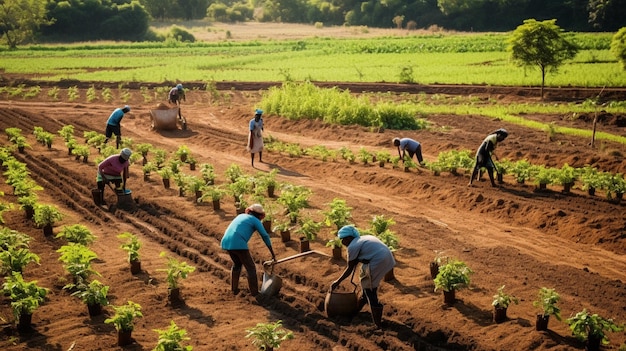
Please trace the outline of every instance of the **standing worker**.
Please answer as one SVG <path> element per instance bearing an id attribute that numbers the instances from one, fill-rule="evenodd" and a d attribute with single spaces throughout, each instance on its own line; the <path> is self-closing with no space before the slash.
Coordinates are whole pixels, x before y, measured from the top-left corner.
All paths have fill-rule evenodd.
<path id="1" fill-rule="evenodd" d="M 421 149 L 421 145 L 418 141 L 408 138 L 393 138 L 393 145 L 397 147 L 400 158 L 404 163 L 405 155 L 407 152 L 411 160 L 415 154 L 418 163 L 422 166 L 424 165 L 422 153 Z"/>
<path id="2" fill-rule="evenodd" d="M 231 288 L 234 295 L 239 294 L 239 282 L 242 266 L 246 268 L 248 284 L 251 296 L 255 296 L 259 294 L 257 276 L 255 263 L 250 254 L 248 242 L 255 231 L 259 232 L 265 244 L 269 250 L 273 260 L 275 260 L 275 256 L 269 235 L 263 226 L 261 221 L 266 216 L 263 207 L 259 204 L 254 204 L 246 208 L 245 212 L 234 218 L 227 228 L 221 242 L 221 247 L 228 252 L 233 262 L 233 266 L 231 269 Z"/>
<path id="3" fill-rule="evenodd" d="M 180 119 L 182 119 L 180 108 L 181 101 L 186 101 L 185 90 L 184 92 L 183 85 L 181 84 L 177 84 L 176 86 L 169 91 L 168 98 L 169 103 L 174 104 L 178 107 L 179 111 L 178 110 L 179 118 Z"/>
<path id="4" fill-rule="evenodd" d="M 383 306 L 378 299 L 377 289 L 380 283 L 386 274 L 393 269 L 396 263 L 391 251 L 384 243 L 375 236 L 371 235 L 366 235 L 361 237 L 357 229 L 353 225 L 348 225 L 341 228 L 338 232 L 338 236 L 341 240 L 342 244 L 347 247 L 347 253 L 348 265 L 340 277 L 331 284 L 331 292 L 345 279 L 350 276 L 355 269 L 358 263 L 361 263 L 360 279 L 363 292 L 359 301 L 359 310 L 367 303 L 369 303 L 373 320 L 377 328 L 382 329 L 382 322 Z"/>
<path id="5" fill-rule="evenodd" d="M 121 121 L 125 115 L 127 113 L 132 109 L 127 105 L 122 108 L 117 108 L 112 112 L 107 121 L 107 124 L 105 132 L 105 138 L 104 143 L 105 145 L 114 133 L 116 136 L 116 148 L 119 149 L 121 142 Z"/>
<path id="6" fill-rule="evenodd" d="M 494 180 L 493 173 L 495 165 L 491 157 L 496 147 L 498 142 L 501 142 L 507 138 L 508 134 L 506 130 L 501 128 L 488 135 L 483 141 L 477 151 L 476 156 L 475 165 L 468 186 L 472 185 L 474 178 L 478 179 L 480 168 L 486 168 L 493 188 L 497 186 Z"/>
<path id="7" fill-rule="evenodd" d="M 247 148 L 246 148 L 251 154 L 251 163 L 254 168 L 254 163 L 255 153 L 259 153 L 259 162 L 263 163 L 262 158 L 262 153 L 264 146 L 262 132 L 264 129 L 262 115 L 264 111 L 260 109 L 256 109 L 255 113 L 254 118 L 250 120 L 249 125 L 249 132 Z"/>
<path id="8" fill-rule="evenodd" d="M 97 174 L 97 187 L 100 191 L 101 197 L 101 205 L 105 205 L 104 194 L 105 184 L 111 182 L 115 184 L 116 191 L 125 191 L 126 180 L 128 179 L 130 162 L 129 159 L 132 153 L 131 149 L 125 148 L 121 150 L 120 155 L 111 155 L 104 160 L 98 165 Z"/>

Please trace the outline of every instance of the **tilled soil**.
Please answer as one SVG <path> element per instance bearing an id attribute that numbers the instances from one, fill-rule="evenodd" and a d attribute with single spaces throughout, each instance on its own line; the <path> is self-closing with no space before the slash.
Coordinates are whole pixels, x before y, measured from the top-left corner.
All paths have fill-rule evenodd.
<path id="1" fill-rule="evenodd" d="M 138 208 L 134 213 L 118 210 L 113 213 L 94 205 L 90 190 L 95 187 L 96 148 L 86 163 L 73 159 L 58 136 L 51 149 L 36 143 L 31 132 L 36 125 L 54 133 L 67 124 L 74 125 L 76 138 L 83 143 L 83 131 L 104 131 L 106 119 L 115 106 L 98 101 L 54 102 L 43 92 L 39 101 L 0 101 L 0 128 L 20 127 L 33 146 L 15 157 L 27 164 L 32 176 L 45 190 L 39 193 L 41 202 L 57 205 L 65 217 L 55 228 L 55 234 L 65 225 L 80 223 L 88 226 L 98 238 L 92 248 L 99 256 L 93 267 L 102 275 L 96 278 L 110 286 L 110 302 L 117 306 L 131 300 L 142 305 L 144 317 L 137 321 L 130 350 L 151 350 L 156 343 L 155 329 L 166 329 L 171 319 L 188 331 L 194 350 L 254 350 L 245 330 L 258 324 L 280 320 L 296 337 L 282 344 L 283 350 L 584 350 L 584 344 L 572 337 L 567 325 L 552 318 L 549 332 L 535 332 L 535 315 L 539 312 L 532 304 L 540 287 L 556 288 L 564 319 L 584 308 L 619 322 L 626 321 L 626 228 L 623 203 L 609 203 L 602 193 L 592 197 L 579 189 L 565 195 L 557 186 L 538 192 L 533 184 L 518 184 L 508 175 L 500 188 L 491 188 L 486 180 L 467 187 L 469 175 L 433 174 L 423 168 L 409 172 L 377 165 L 318 160 L 308 156 L 294 157 L 267 151 L 253 169 L 245 149 L 248 123 L 259 99 L 259 90 L 223 90 L 229 103 L 213 102 L 208 93 L 192 91 L 183 107 L 189 130 L 151 131 L 149 110 L 158 102 L 145 102 L 138 90 L 132 90 L 128 103 L 133 109 L 122 121 L 122 134 L 137 143 L 147 142 L 172 153 L 182 144 L 189 146 L 198 162 L 215 165 L 218 185 L 227 183 L 224 170 L 235 162 L 251 175 L 277 168 L 280 182 L 306 186 L 312 190 L 310 206 L 303 214 L 319 220 L 333 198 L 343 198 L 352 209 L 353 221 L 359 227 L 367 227 L 372 216 L 381 214 L 396 220 L 393 228 L 400 240 L 394 281 L 382 283 L 379 297 L 385 305 L 385 331 L 374 330 L 367 307 L 354 318 L 326 318 L 323 302 L 329 286 L 345 268 L 345 262 L 316 254 L 275 266 L 284 283 L 279 295 L 259 302 L 248 294 L 245 276 L 240 281 L 242 292 L 234 297 L 230 290 L 230 259 L 218 244 L 228 223 L 236 215 L 233 200 L 225 196 L 218 212 L 208 204 L 194 204 L 192 193 L 181 197 L 175 185 L 166 190 L 155 173 L 148 182 L 143 181 L 140 163 L 131 166 L 129 185 Z M 589 164 L 613 173 L 626 171 L 625 146 L 603 141 L 592 150 L 588 140 L 558 135 L 549 142 L 546 133 L 477 116 L 436 115 L 427 117 L 434 128 L 422 131 L 385 131 L 379 134 L 357 126 L 333 126 L 314 121 L 293 122 L 276 115 L 265 116 L 266 136 L 306 146 L 323 145 L 336 150 L 345 145 L 356 152 L 363 146 L 371 151 L 386 149 L 392 153 L 391 138 L 409 136 L 422 142 L 426 160 L 434 160 L 442 150 L 475 149 L 488 132 L 504 126 L 511 136 L 497 148 L 498 157 L 552 166 Z M 41 265 L 28 265 L 23 276 L 51 289 L 48 301 L 33 314 L 34 332 L 20 335 L 10 325 L 13 321 L 8 298 L 0 298 L 0 316 L 7 322 L 0 343 L 5 350 L 116 350 L 116 331 L 102 321 L 113 313 L 109 307 L 101 317 L 89 318 L 85 305 L 62 289 L 68 279 L 55 251 L 65 242 L 44 236 L 19 210 L 4 213 L 6 225 L 34 237 L 31 250 L 41 256 Z M 455 305 L 445 305 L 440 291 L 435 292 L 428 267 L 438 250 L 466 262 L 473 270 L 471 289 L 459 291 Z M 168 305 L 165 263 L 159 252 L 187 261 L 198 269 L 182 282 L 183 307 Z M 126 231 L 137 234 L 142 242 L 142 274 L 132 276 L 116 235 Z M 501 284 L 521 302 L 509 308 L 507 321 L 496 325 L 492 320 L 492 298 Z M 509 92 L 469 92 L 506 101 L 536 99 L 535 94 L 513 89 Z M 291 241 L 283 244 L 276 233 L 271 238 L 279 259 L 300 252 L 295 233 Z M 524 116 L 580 128 L 590 128 L 591 119 L 570 120 L 561 116 Z M 599 130 L 624 136 L 623 115 L 600 120 Z M 271 257 L 256 234 L 250 244 L 261 277 L 261 262 Z M 310 248 L 331 254 L 325 243 L 334 234 L 326 226 Z M 552 101 L 571 101 L 580 93 L 552 91 Z M 626 342 L 625 333 L 609 333 L 611 350 Z M 3 201 L 16 202 L 11 188 L 2 182 Z M 115 202 L 114 196 L 107 188 L 107 202 Z M 184 173 L 200 174 L 185 168 Z"/>

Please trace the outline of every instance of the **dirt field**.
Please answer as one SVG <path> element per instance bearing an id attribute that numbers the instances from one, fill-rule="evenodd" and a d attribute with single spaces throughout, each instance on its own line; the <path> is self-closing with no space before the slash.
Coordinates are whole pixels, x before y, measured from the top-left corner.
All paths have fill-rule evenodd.
<path id="1" fill-rule="evenodd" d="M 140 164 L 132 165 L 129 186 L 138 205 L 137 212 L 117 211 L 114 215 L 93 204 L 90 190 L 95 187 L 95 148 L 87 164 L 70 157 L 59 136 L 50 150 L 36 143 L 32 134 L 34 125 L 55 133 L 64 125 L 74 125 L 79 142 L 84 131 L 104 131 L 106 119 L 116 105 L 83 101 L 73 103 L 46 101 L 45 88 L 40 101 L 0 101 L 0 128 L 20 127 L 33 147 L 15 156 L 27 164 L 32 176 L 46 190 L 40 193 L 40 202 L 56 204 L 66 217 L 53 229 L 57 234 L 63 225 L 86 224 L 98 238 L 92 248 L 100 256 L 93 267 L 103 275 L 97 279 L 110 286 L 110 302 L 117 306 L 131 300 L 142 305 L 144 317 L 137 320 L 133 336 L 136 342 L 126 350 L 152 350 L 158 336 L 152 329 L 165 329 L 171 319 L 188 331 L 194 350 L 253 350 L 245 331 L 257 323 L 281 320 L 296 338 L 282 343 L 282 350 L 583 350 L 583 343 L 573 338 L 566 324 L 551 318 L 549 332 L 535 332 L 536 309 L 532 304 L 540 287 L 553 287 L 562 295 L 560 305 L 564 319 L 584 309 L 621 322 L 626 321 L 626 247 L 625 204 L 610 204 L 602 193 L 592 197 L 579 189 L 565 195 L 556 187 L 537 192 L 532 184 L 518 184 L 508 175 L 500 188 L 492 188 L 484 181 L 468 187 L 468 175 L 434 175 L 425 170 L 406 172 L 397 169 L 340 161 L 326 163 L 309 157 L 293 158 L 270 152 L 263 153 L 264 163 L 252 168 L 245 147 L 247 125 L 259 99 L 258 91 L 224 90 L 231 96 L 229 105 L 214 105 L 206 93 L 190 93 L 183 111 L 190 124 L 187 131 L 151 131 L 149 112 L 157 102 L 144 103 L 138 90 L 131 91 L 131 111 L 122 122 L 122 134 L 137 143 L 147 142 L 172 152 L 185 143 L 199 162 L 215 165 L 218 183 L 226 183 L 224 172 L 231 163 L 239 164 L 248 174 L 278 168 L 280 182 L 306 186 L 314 191 L 305 214 L 321 221 L 320 213 L 337 196 L 353 207 L 353 222 L 363 228 L 374 215 L 393 217 L 401 248 L 396 253 L 395 281 L 381 283 L 380 298 L 385 305 L 385 331 L 375 331 L 367 307 L 353 319 L 327 319 L 322 306 L 329 286 L 340 274 L 346 262 L 314 255 L 275 266 L 284 283 L 279 295 L 260 304 L 247 293 L 245 276 L 241 280 L 242 293 L 233 297 L 229 282 L 230 258 L 218 246 L 223 232 L 236 213 L 232 198 L 224 197 L 221 211 L 214 211 L 210 205 L 195 205 L 191 195 L 180 197 L 177 188 L 165 189 L 156 173 L 148 183 L 143 181 Z M 433 160 L 439 152 L 454 149 L 475 149 L 488 132 L 504 126 L 511 134 L 497 149 L 499 157 L 553 166 L 590 164 L 609 172 L 626 172 L 625 146 L 602 142 L 595 150 L 588 147 L 589 140 L 560 136 L 549 142 L 545 133 L 476 116 L 431 115 L 432 130 L 372 133 L 361 127 L 330 126 L 315 122 L 294 122 L 269 114 L 264 118 L 267 137 L 308 146 L 395 151 L 391 146 L 392 137 L 412 137 L 422 142 L 426 160 Z M 23 276 L 51 289 L 48 300 L 33 315 L 34 332 L 20 336 L 9 324 L 13 322 L 8 299 L 0 297 L 0 317 L 7 322 L 0 340 L 2 350 L 117 350 L 115 329 L 102 321 L 113 313 L 108 307 L 104 316 L 90 319 L 84 304 L 61 289 L 66 277 L 56 252 L 64 241 L 46 237 L 18 210 L 4 213 L 6 225 L 34 237 L 31 250 L 41 256 L 41 265 L 28 265 Z M 474 271 L 471 288 L 457 293 L 457 303 L 445 306 L 441 292 L 435 292 L 428 267 L 438 250 L 463 261 Z M 183 307 L 168 306 L 162 250 L 197 267 L 197 271 L 182 283 Z M 143 272 L 133 277 L 116 235 L 127 230 L 138 235 L 144 246 L 140 250 Z M 492 323 L 492 297 L 501 284 L 521 302 L 510 307 L 506 323 Z M 299 253 L 297 241 L 282 243 L 277 235 L 271 237 L 278 258 Z M 605 116 L 599 130 L 624 135 L 623 116 Z M 251 250 L 261 272 L 260 262 L 270 258 L 258 235 L 251 240 Z M 568 122 L 557 116 L 525 116 L 533 119 L 590 128 L 590 121 Z M 332 231 L 325 227 L 310 248 L 331 253 L 324 245 Z M 625 333 L 609 333 L 613 350 L 626 342 Z M 486 95 L 503 101 L 533 99 L 519 94 Z M 16 202 L 11 188 L 2 181 L 3 201 Z M 115 195 L 107 192 L 109 203 Z M 200 174 L 185 168 L 184 173 Z"/>

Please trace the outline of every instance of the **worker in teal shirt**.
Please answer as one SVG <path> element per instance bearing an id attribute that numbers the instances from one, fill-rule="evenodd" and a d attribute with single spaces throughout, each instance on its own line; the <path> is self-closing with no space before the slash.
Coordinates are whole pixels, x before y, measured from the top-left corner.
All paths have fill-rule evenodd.
<path id="1" fill-rule="evenodd" d="M 105 145 L 114 133 L 116 136 L 116 148 L 119 149 L 121 142 L 121 121 L 125 115 L 126 112 L 127 114 L 130 110 L 130 108 L 127 104 L 124 108 L 117 108 L 112 112 L 107 121 L 107 127 L 106 125 L 105 135 L 106 139 L 105 139 L 104 143 Z"/>
<path id="2" fill-rule="evenodd" d="M 227 228 L 221 242 L 221 247 L 228 252 L 233 262 L 233 266 L 231 269 L 231 285 L 232 291 L 235 295 L 239 293 L 239 282 L 242 266 L 246 268 L 248 283 L 251 295 L 255 296 L 259 294 L 257 276 L 255 264 L 250 254 L 248 243 L 255 231 L 258 231 L 269 250 L 273 260 L 275 260 L 275 256 L 269 235 L 262 225 L 262 221 L 265 216 L 264 208 L 259 204 L 254 204 L 245 209 L 245 213 L 241 214 L 234 218 Z"/>

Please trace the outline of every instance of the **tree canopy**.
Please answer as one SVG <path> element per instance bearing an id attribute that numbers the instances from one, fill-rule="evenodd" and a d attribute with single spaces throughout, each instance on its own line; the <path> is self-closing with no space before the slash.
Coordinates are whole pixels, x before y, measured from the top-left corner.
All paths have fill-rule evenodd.
<path id="1" fill-rule="evenodd" d="M 542 76 L 541 91 L 541 95 L 542 99 L 545 81 L 545 76 L 547 71 L 556 70 L 565 60 L 574 58 L 577 53 L 578 49 L 575 45 L 566 39 L 561 28 L 556 25 L 556 20 L 553 19 L 540 22 L 534 19 L 528 19 L 521 25 L 517 27 L 508 41 L 508 45 L 507 49 L 510 53 L 512 61 L 520 66 L 531 67 L 535 66 L 539 68 Z"/>
<path id="2" fill-rule="evenodd" d="M 7 44 L 10 49 L 14 49 L 19 45 L 33 38 L 40 26 L 53 23 L 46 16 L 45 2 L 38 0 L 0 0 L 0 31 L 2 34 L 2 43 Z"/>

